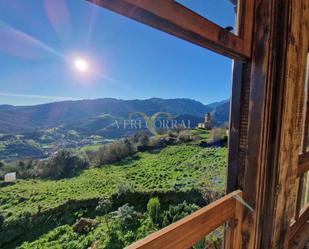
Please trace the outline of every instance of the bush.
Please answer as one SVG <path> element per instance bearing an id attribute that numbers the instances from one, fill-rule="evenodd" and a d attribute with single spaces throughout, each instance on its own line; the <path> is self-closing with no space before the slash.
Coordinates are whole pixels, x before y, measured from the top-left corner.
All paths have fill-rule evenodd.
<path id="1" fill-rule="evenodd" d="M 42 177 L 59 178 L 67 177 L 72 176 L 79 172 L 79 171 L 84 169 L 88 167 L 89 164 L 87 159 L 82 155 L 79 155 L 69 150 L 62 150 L 57 153 L 46 161 L 40 161 L 38 164 L 38 176 Z"/>
<path id="2" fill-rule="evenodd" d="M 96 212 L 97 211 L 105 215 L 106 215 L 111 211 L 112 207 L 112 203 L 110 199 L 106 198 L 101 198 L 103 199 L 100 199 L 96 208 Z"/>
<path id="3" fill-rule="evenodd" d="M 134 191 L 134 189 L 132 185 L 126 182 L 119 182 L 116 187 L 116 191 L 118 195 L 127 195 L 125 194 L 133 193 Z"/>
<path id="4" fill-rule="evenodd" d="M 180 124 L 179 123 L 176 127 L 175 126 L 173 130 L 177 133 L 177 136 L 181 131 L 185 130 L 185 126 L 184 126 Z"/>
<path id="5" fill-rule="evenodd" d="M 178 140 L 182 142 L 188 142 L 192 140 L 191 137 L 190 131 L 186 130 L 183 130 L 179 132 L 178 136 Z"/>
<path id="6" fill-rule="evenodd" d="M 118 208 L 118 210 L 114 212 L 115 217 L 117 221 L 118 221 L 120 226 L 123 231 L 134 230 L 138 228 L 139 226 L 138 217 L 138 213 L 135 211 L 133 206 L 129 206 L 129 204 L 126 204 Z"/>
<path id="7" fill-rule="evenodd" d="M 145 132 L 138 132 L 140 133 L 136 133 L 133 137 L 133 141 L 137 146 L 138 150 L 142 150 L 140 151 L 146 150 L 150 143 L 150 139 L 147 133 Z"/>
<path id="8" fill-rule="evenodd" d="M 112 227 L 112 228 L 107 230 L 103 241 L 99 241 L 99 245 L 96 247 L 99 249 L 107 249 L 105 248 L 114 249 L 121 249 L 125 247 L 125 245 L 120 235 L 117 231 L 117 228 Z"/>
<path id="9" fill-rule="evenodd" d="M 154 224 L 157 224 L 159 215 L 160 215 L 160 202 L 158 198 L 156 197 L 150 199 L 147 205 L 147 211 Z"/>
<path id="10" fill-rule="evenodd" d="M 116 142 L 104 145 L 96 152 L 95 151 L 95 155 L 96 163 L 99 165 L 103 165 L 117 162 L 131 155 L 136 152 L 136 151 L 132 143 L 132 142 L 127 139 L 123 140 L 117 141 Z"/>
<path id="11" fill-rule="evenodd" d="M 146 218 L 142 220 L 140 226 L 137 231 L 136 234 L 136 239 L 142 239 L 149 235 L 157 230 L 157 228 L 150 217 L 147 216 Z"/>
<path id="12" fill-rule="evenodd" d="M 0 164 L 0 175 L 4 175 L 7 173 L 12 172 L 16 172 L 17 176 L 17 178 L 27 179 L 28 178 L 32 178 L 36 177 L 36 168 L 35 170 L 36 165 L 36 161 L 32 160 L 26 160 L 24 161 L 19 161 L 13 162 L 9 164 L 4 164 L 2 161 Z"/>
<path id="13" fill-rule="evenodd" d="M 208 142 L 213 142 L 211 143 L 217 142 L 224 139 L 226 136 L 226 129 L 222 128 L 213 128 L 210 132 L 208 139 Z"/>
<path id="14" fill-rule="evenodd" d="M 35 161 L 31 160 L 27 160 L 29 161 L 22 161 L 18 162 L 17 166 L 18 168 L 17 175 L 21 178 L 32 178 L 36 176 L 35 168 L 36 164 Z"/>
<path id="15" fill-rule="evenodd" d="M 194 204 L 190 204 L 185 201 L 183 203 L 176 205 L 169 205 L 169 206 L 168 210 L 164 211 L 163 215 L 163 219 L 162 226 L 163 227 L 167 226 L 185 217 L 198 210 L 199 207 L 198 206 Z"/>
<path id="16" fill-rule="evenodd" d="M 4 222 L 4 217 L 1 213 L 0 216 L 0 230 L 3 230 L 1 229 Z"/>

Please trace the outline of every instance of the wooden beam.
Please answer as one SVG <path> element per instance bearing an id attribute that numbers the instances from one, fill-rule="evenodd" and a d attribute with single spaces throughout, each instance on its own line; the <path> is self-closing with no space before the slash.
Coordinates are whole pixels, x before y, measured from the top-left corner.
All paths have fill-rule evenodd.
<path id="1" fill-rule="evenodd" d="M 172 0 L 86 0 L 97 5 L 113 11 L 173 35 L 193 43 L 200 46 L 221 54 L 235 59 L 244 60 L 250 57 L 250 50 L 245 46 L 242 37 L 237 36 L 194 12 L 178 3 Z"/>
<path id="2" fill-rule="evenodd" d="M 303 186 L 304 178 L 303 180 L 304 175 L 302 175 L 297 178 L 299 178 L 298 181 L 298 185 L 296 199 L 295 211 L 294 218 L 295 222 L 298 222 L 300 214 L 301 208 L 301 200 L 302 196 Z"/>
<path id="3" fill-rule="evenodd" d="M 309 152 L 306 152 L 306 153 L 299 155 L 298 166 L 298 171 L 297 173 L 298 177 L 303 175 L 304 174 L 308 171 L 309 171 Z"/>
<path id="4" fill-rule="evenodd" d="M 309 119 L 309 97 L 308 80 L 309 62 L 309 58 L 307 55 L 307 57 L 306 64 L 307 62 L 306 71 L 306 78 L 304 86 L 303 103 L 303 132 L 302 149 L 302 154 L 306 154 L 307 152 L 308 137 Z M 299 158 L 302 159 L 304 158 Z"/>
<path id="5" fill-rule="evenodd" d="M 299 229 L 295 235 L 291 239 L 289 245 L 289 249 L 304 249 L 306 246 L 307 241 L 308 243 L 309 237 L 309 220 L 307 220 Z"/>
<path id="6" fill-rule="evenodd" d="M 237 182 L 239 170 L 239 161 L 238 157 L 239 153 L 239 141 L 240 133 L 239 135 L 240 125 L 240 115 L 242 87 L 243 69 L 243 63 L 239 62 L 233 61 L 233 69 L 232 90 L 232 94 L 230 104 L 229 126 L 228 153 L 228 160 L 227 175 L 228 175 L 227 182 L 226 192 L 229 193 L 239 188 Z"/>
<path id="7" fill-rule="evenodd" d="M 293 223 L 289 230 L 288 235 L 288 239 L 291 240 L 293 239 L 301 228 L 309 219 L 309 209 L 305 209 L 299 218 L 298 221 L 293 222 Z"/>
<path id="8" fill-rule="evenodd" d="M 237 196 L 241 196 L 241 191 L 236 191 L 229 194 L 205 207 L 159 231 L 154 233 L 143 239 L 134 243 L 126 248 L 129 249 L 182 249 L 191 247 L 197 242 L 202 239 L 208 234 L 231 219 L 237 217 L 241 217 L 242 208 L 238 205 L 242 205 L 234 198 Z"/>
<path id="9" fill-rule="evenodd" d="M 254 0 L 239 0 L 240 2 L 240 8 L 239 13 L 242 13 L 240 20 L 242 27 L 243 31 L 240 35 L 242 38 L 244 42 L 244 54 L 249 55 L 251 56 L 252 48 L 252 34 L 253 30 L 254 14 Z"/>

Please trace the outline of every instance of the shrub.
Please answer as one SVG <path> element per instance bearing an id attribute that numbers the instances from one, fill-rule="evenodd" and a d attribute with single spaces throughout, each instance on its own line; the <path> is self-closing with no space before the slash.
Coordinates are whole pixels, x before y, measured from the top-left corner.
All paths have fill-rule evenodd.
<path id="1" fill-rule="evenodd" d="M 0 216 L 0 230 L 3 230 L 1 229 L 4 222 L 4 217 L 1 213 Z"/>
<path id="2" fill-rule="evenodd" d="M 9 164 L 0 163 L 0 175 L 3 175 L 10 172 L 16 172 L 18 178 L 26 179 L 29 178 L 33 178 L 37 175 L 35 167 L 36 167 L 36 162 L 33 160 L 27 160 L 23 161 L 19 161 L 13 162 Z"/>
<path id="3" fill-rule="evenodd" d="M 24 161 L 21 161 L 17 162 L 16 166 L 17 170 L 16 169 L 17 175 L 20 178 L 26 179 L 29 178 L 33 178 L 36 176 L 36 172 L 35 168 L 36 166 L 36 162 L 33 160 L 28 160 Z"/>
<path id="4" fill-rule="evenodd" d="M 160 215 L 160 202 L 158 198 L 156 196 L 155 198 L 151 198 L 148 202 L 147 207 L 147 211 L 149 215 L 154 223 L 155 224 L 157 224 L 159 215 Z"/>
<path id="5" fill-rule="evenodd" d="M 180 124 L 177 124 L 176 128 L 175 126 L 173 130 L 175 131 L 177 135 L 182 131 L 185 130 L 185 126 Z"/>
<path id="6" fill-rule="evenodd" d="M 4 166 L 6 166 L 4 162 L 0 161 L 0 179 L 3 179 L 4 177 L 5 172 L 6 174 L 6 167 Z"/>
<path id="7" fill-rule="evenodd" d="M 138 150 L 144 150 L 149 146 L 150 140 L 150 139 L 147 133 L 145 132 L 138 132 L 140 133 L 136 133 L 133 138 L 134 143 L 137 145 Z"/>
<path id="8" fill-rule="evenodd" d="M 138 219 L 138 213 L 135 211 L 133 206 L 129 206 L 129 204 L 126 204 L 118 208 L 118 210 L 114 212 L 115 217 L 118 222 L 122 230 L 126 231 L 130 230 L 134 230 L 138 228 L 139 224 Z"/>
<path id="9" fill-rule="evenodd" d="M 112 204 L 111 200 L 107 198 L 102 198 L 104 199 L 99 200 L 98 204 L 96 208 L 96 212 L 97 211 L 105 215 L 109 213 L 110 212 L 112 208 Z"/>
<path id="10" fill-rule="evenodd" d="M 157 229 L 157 228 L 150 217 L 147 216 L 145 219 L 143 219 L 136 233 L 136 239 L 140 239 L 144 238 L 148 235 L 156 231 Z"/>
<path id="11" fill-rule="evenodd" d="M 135 153 L 135 149 L 132 143 L 132 142 L 127 139 L 123 139 L 125 140 L 116 141 L 116 142 L 104 145 L 96 152 L 95 153 L 96 160 L 99 165 L 103 165 L 117 162 Z"/>
<path id="12" fill-rule="evenodd" d="M 208 142 L 217 142 L 224 139 L 226 136 L 226 129 L 222 128 L 213 128 L 210 132 L 208 140 Z"/>
<path id="13" fill-rule="evenodd" d="M 107 248 L 112 249 L 120 249 L 124 248 L 125 245 L 120 236 L 118 232 L 117 233 L 117 228 L 111 228 L 113 229 L 108 229 L 106 232 L 104 240 L 99 242 L 98 249 L 103 249 Z"/>
<path id="14" fill-rule="evenodd" d="M 179 132 L 178 136 L 178 140 L 182 142 L 187 142 L 191 141 L 191 136 L 190 131 L 186 130 L 183 130 Z"/>
<path id="15" fill-rule="evenodd" d="M 133 193 L 134 191 L 134 189 L 132 185 L 126 182 L 119 182 L 116 187 L 116 191 L 118 195 L 125 195 L 129 193 Z"/>
<path id="16" fill-rule="evenodd" d="M 57 153 L 46 161 L 40 161 L 38 164 L 38 175 L 41 177 L 59 178 L 71 176 L 75 175 L 79 171 L 88 167 L 88 161 L 84 156 L 80 155 L 77 154 L 72 151 L 68 150 L 62 150 Z"/>
<path id="17" fill-rule="evenodd" d="M 184 202 L 177 205 L 169 205 L 169 206 L 168 210 L 164 211 L 163 215 L 163 219 L 162 226 L 163 227 L 167 226 L 189 215 L 195 211 L 198 210 L 198 206 L 194 204 L 188 204 L 185 200 Z"/>

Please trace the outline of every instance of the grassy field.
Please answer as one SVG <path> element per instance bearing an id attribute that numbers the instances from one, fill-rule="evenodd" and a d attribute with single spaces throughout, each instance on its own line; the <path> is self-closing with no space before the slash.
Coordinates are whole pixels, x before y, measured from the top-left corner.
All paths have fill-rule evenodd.
<path id="1" fill-rule="evenodd" d="M 110 198 L 124 189 L 130 189 L 133 193 L 160 192 L 180 193 L 187 191 L 197 190 L 218 193 L 223 193 L 225 185 L 227 147 L 212 147 L 204 148 L 198 145 L 198 141 L 168 146 L 160 150 L 154 150 L 138 153 L 118 163 L 96 168 L 92 168 L 82 171 L 78 176 L 57 180 L 44 180 L 40 179 L 26 180 L 19 180 L 13 185 L 1 187 L 0 196 L 0 213 L 4 219 L 4 225 L 12 225 L 12 230 L 0 231 L 0 238 L 15 237 L 19 234 L 24 234 L 23 230 L 15 231 L 21 219 L 26 219 L 26 223 L 33 222 L 28 217 L 38 217 L 42 214 L 60 207 L 71 201 L 80 202 L 106 197 Z M 70 222 L 60 220 L 58 216 L 54 217 L 53 225 L 49 227 L 44 224 L 40 231 L 34 232 L 31 239 L 27 238 L 15 240 L 15 244 L 4 248 L 15 248 L 24 241 L 30 240 L 34 243 L 24 243 L 21 248 L 86 248 L 99 237 L 106 238 L 106 223 L 101 221 L 99 225 L 84 236 L 75 234 L 71 227 L 73 220 L 84 216 L 75 213 L 71 214 L 69 209 L 65 209 L 70 217 Z M 126 242 L 133 241 L 141 236 L 145 236 L 145 232 L 140 235 L 139 229 L 149 223 L 141 212 L 138 219 L 140 223 L 136 230 L 125 230 L 121 236 Z M 193 131 L 195 136 L 200 136 L 199 141 L 207 139 L 205 132 L 197 130 Z M 148 233 L 160 227 L 151 223 L 147 228 Z M 109 246 L 96 248 L 114 248 Z M 93 150 L 97 148 L 82 148 Z M 101 241 L 103 245 L 109 242 Z M 127 238 L 129 232 L 131 237 Z M 98 220 L 103 219 L 98 216 Z M 117 230 L 122 231 L 121 227 Z"/>
<path id="2" fill-rule="evenodd" d="M 159 190 L 189 189 L 195 187 L 202 187 L 207 185 L 208 190 L 216 190 L 223 189 L 225 181 L 224 177 L 225 173 L 226 158 L 227 148 L 203 148 L 192 145 L 177 145 L 175 146 L 169 146 L 158 152 L 147 152 L 137 153 L 133 158 L 129 158 L 117 164 L 107 166 L 100 168 L 94 168 L 86 170 L 78 176 L 72 178 L 59 180 L 20 180 L 14 185 L 1 188 L 0 197 L 0 212 L 6 217 L 10 217 L 15 216 L 19 213 L 28 211 L 32 213 L 36 213 L 40 206 L 41 210 L 52 208 L 59 205 L 72 198 L 79 200 L 110 195 L 116 191 L 116 186 L 122 183 L 130 184 L 136 191 Z"/>
<path id="3" fill-rule="evenodd" d="M 102 145 L 103 144 L 95 144 L 91 145 L 86 145 L 82 147 L 78 148 L 78 151 L 84 151 L 82 152 L 91 151 L 95 151 L 99 149 Z"/>

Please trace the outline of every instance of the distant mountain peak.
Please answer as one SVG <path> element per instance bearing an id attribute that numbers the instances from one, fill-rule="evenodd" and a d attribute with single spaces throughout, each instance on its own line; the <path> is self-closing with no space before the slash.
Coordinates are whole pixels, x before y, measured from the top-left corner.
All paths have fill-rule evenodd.
<path id="1" fill-rule="evenodd" d="M 87 132 L 96 132 L 90 127 L 97 127 L 98 124 L 102 125 L 101 122 L 93 123 L 93 118 L 104 114 L 109 114 L 109 120 L 118 119 L 127 119 L 129 112 L 142 112 L 148 115 L 152 115 L 158 112 L 168 112 L 177 116 L 187 116 L 196 117 L 196 119 L 203 118 L 206 113 L 211 112 L 216 114 L 215 116 L 220 122 L 226 122 L 228 117 L 228 107 L 226 107 L 227 100 L 210 104 L 211 105 L 205 105 L 198 101 L 187 98 L 166 99 L 155 97 L 148 99 L 125 100 L 113 98 L 108 98 L 76 100 L 57 102 L 47 104 L 30 106 L 20 106 L 0 105 L 0 113 L 1 117 L 0 124 L 0 133 L 23 133 L 42 128 L 50 128 L 61 125 L 71 128 L 70 126 L 79 127 L 78 123 L 83 123 L 83 128 L 88 126 Z"/>

